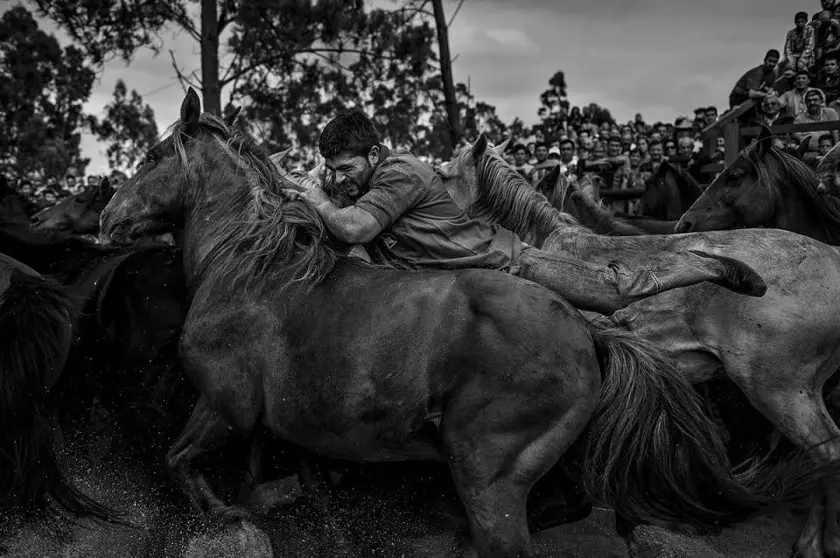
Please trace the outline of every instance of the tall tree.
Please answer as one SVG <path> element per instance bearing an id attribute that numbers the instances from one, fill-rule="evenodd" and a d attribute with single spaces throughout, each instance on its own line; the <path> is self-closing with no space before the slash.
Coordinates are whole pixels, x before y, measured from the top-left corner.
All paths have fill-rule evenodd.
<path id="1" fill-rule="evenodd" d="M 540 94 L 541 107 L 539 113 L 541 128 L 547 142 L 556 141 L 564 133 L 569 111 L 569 103 L 567 97 L 567 87 L 564 72 L 558 70 L 549 80 L 547 89 Z"/>
<path id="2" fill-rule="evenodd" d="M 83 53 L 72 45 L 62 49 L 55 37 L 41 30 L 31 13 L 22 6 L 16 6 L 4 13 L 0 21 L 0 120 L 5 132 L 0 138 L 0 158 L 21 173 L 33 172 L 53 176 L 63 175 L 71 166 L 82 172 L 90 160 L 82 158 L 80 153 L 81 133 L 86 121 L 83 106 L 90 96 L 95 76 L 94 71 L 86 65 Z"/>
<path id="3" fill-rule="evenodd" d="M 443 87 L 443 93 L 447 116 L 447 122 L 450 133 L 450 148 L 457 146 L 461 136 L 462 128 L 456 95 L 452 67 L 452 63 L 448 32 L 450 24 L 447 23 L 442 0 L 432 0 L 433 12 L 436 25 L 441 78 Z M 463 0 L 461 0 L 456 11 L 463 4 Z M 452 155 L 448 153 L 447 157 Z"/>
<path id="4" fill-rule="evenodd" d="M 157 142 L 158 132 L 153 109 L 148 105 L 143 103 L 142 97 L 134 90 L 128 93 L 125 83 L 119 79 L 115 86 L 112 101 L 106 106 L 104 119 L 100 121 L 91 116 L 91 128 L 100 141 L 108 142 L 107 155 L 111 169 L 130 172 L 141 162 L 149 148 Z"/>

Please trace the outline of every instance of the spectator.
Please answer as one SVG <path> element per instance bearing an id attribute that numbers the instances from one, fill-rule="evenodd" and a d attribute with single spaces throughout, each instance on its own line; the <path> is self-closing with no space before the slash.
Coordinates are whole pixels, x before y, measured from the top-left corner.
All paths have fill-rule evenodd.
<path id="1" fill-rule="evenodd" d="M 527 148 L 524 144 L 519 143 L 515 145 L 513 152 L 514 158 L 514 163 L 513 168 L 517 171 L 530 183 L 532 178 L 534 167 L 527 162 L 529 155 Z"/>
<path id="2" fill-rule="evenodd" d="M 772 91 L 772 87 L 776 79 L 776 67 L 779 61 L 779 51 L 772 49 L 766 53 L 763 64 L 747 71 L 736 83 L 731 92 L 729 98 L 729 107 L 733 108 L 751 99 L 759 101 Z"/>
<path id="3" fill-rule="evenodd" d="M 706 127 L 710 126 L 716 122 L 718 118 L 718 112 L 717 107 L 711 106 L 706 108 L 705 117 L 705 125 Z"/>
<path id="4" fill-rule="evenodd" d="M 71 174 L 67 174 L 64 179 L 64 183 L 61 188 L 73 192 L 76 188 L 76 177 Z M 57 192 L 54 193 L 57 195 Z"/>
<path id="5" fill-rule="evenodd" d="M 780 98 L 774 95 L 767 95 L 762 101 L 756 114 L 750 121 L 750 125 L 759 126 L 765 126 L 770 127 L 774 125 L 779 117 L 781 112 L 781 105 Z"/>
<path id="6" fill-rule="evenodd" d="M 649 150 L 650 162 L 652 166 L 652 172 L 657 172 L 660 165 L 665 159 L 664 150 L 664 146 L 662 142 L 657 140 L 652 140 L 649 146 Z"/>
<path id="7" fill-rule="evenodd" d="M 825 93 L 826 101 L 826 105 L 830 104 L 840 97 L 840 53 L 833 52 L 826 55 L 823 62 L 823 71 L 820 76 L 817 87 Z"/>
<path id="8" fill-rule="evenodd" d="M 633 148 L 628 155 L 630 178 L 630 187 L 644 187 L 639 185 L 640 169 L 643 162 L 642 154 L 638 148 Z"/>
<path id="9" fill-rule="evenodd" d="M 603 142 L 599 140 L 595 142 L 592 151 L 592 157 L 596 160 L 603 160 L 606 156 L 606 150 L 605 146 Z"/>
<path id="10" fill-rule="evenodd" d="M 831 150 L 834 145 L 834 141 L 830 133 L 825 133 L 820 136 L 818 140 L 818 148 L 820 156 L 823 157 Z"/>
<path id="11" fill-rule="evenodd" d="M 112 189 L 117 189 L 123 183 L 127 180 L 127 176 L 119 170 L 113 170 L 110 176 L 110 185 Z"/>
<path id="12" fill-rule="evenodd" d="M 779 101 L 783 109 L 782 118 L 792 121 L 800 114 L 806 111 L 805 99 L 805 95 L 809 89 L 809 85 L 811 77 L 808 71 L 799 69 L 796 73 L 794 80 L 794 88 L 786 92 L 779 97 Z"/>
<path id="13" fill-rule="evenodd" d="M 815 63 L 821 66 L 824 55 L 837 49 L 840 36 L 840 22 L 835 18 L 833 13 L 835 0 L 823 0 L 822 3 L 824 9 L 813 16 L 811 24 L 814 31 L 815 43 Z"/>
<path id="14" fill-rule="evenodd" d="M 555 166 L 559 163 L 560 150 L 556 147 L 548 149 L 545 143 L 541 143 L 536 148 L 537 158 L 537 163 L 534 167 L 531 180 L 533 185 L 538 184 L 541 179 Z M 551 156 L 552 153 L 556 155 L 556 158 Z"/>
<path id="15" fill-rule="evenodd" d="M 642 162 L 646 162 L 650 160 L 649 153 L 649 142 L 648 138 L 642 135 L 637 138 L 636 147 L 641 155 Z"/>
<path id="16" fill-rule="evenodd" d="M 690 119 L 686 117 L 679 117 L 676 122 L 676 125 L 674 129 L 674 139 L 678 140 L 682 138 L 692 138 L 694 131 L 694 127 Z"/>
<path id="17" fill-rule="evenodd" d="M 825 95 L 820 89 L 811 89 L 806 93 L 805 98 L 807 110 L 803 113 L 797 116 L 793 123 L 800 124 L 836 121 L 840 120 L 837 112 L 833 109 L 825 107 Z M 804 132 L 793 135 L 800 143 L 804 141 L 808 138 L 812 138 L 809 147 L 809 154 L 819 154 L 819 146 L 816 140 L 819 136 L 813 137 L 820 132 Z M 808 154 L 802 159 L 807 162 L 814 162 L 815 157 L 807 157 Z M 832 131 L 831 134 L 835 144 L 837 141 L 837 131 Z"/>
<path id="18" fill-rule="evenodd" d="M 809 71 L 814 64 L 815 35 L 814 34 L 814 26 L 808 25 L 808 16 L 806 12 L 798 12 L 794 19 L 795 27 L 787 33 L 784 50 L 785 57 L 781 64 L 783 71 L 791 71 L 795 72 L 804 71 Z"/>
<path id="19" fill-rule="evenodd" d="M 577 164 L 578 158 L 575 154 L 575 143 L 569 139 L 560 142 L 559 150 L 560 158 L 559 163 L 561 167 L 561 171 L 565 174 L 570 173 Z"/>
<path id="20" fill-rule="evenodd" d="M 677 156 L 677 145 L 675 141 L 670 139 L 663 141 L 664 155 L 670 162 L 671 157 Z"/>

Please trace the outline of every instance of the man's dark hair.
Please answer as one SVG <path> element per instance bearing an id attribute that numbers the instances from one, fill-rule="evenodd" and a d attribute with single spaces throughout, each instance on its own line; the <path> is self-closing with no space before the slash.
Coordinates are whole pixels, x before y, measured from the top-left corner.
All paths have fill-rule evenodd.
<path id="1" fill-rule="evenodd" d="M 658 145 L 664 148 L 664 146 L 663 141 L 659 140 L 650 140 L 648 148 L 649 150 L 653 147 L 657 145 Z"/>
<path id="2" fill-rule="evenodd" d="M 575 150 L 576 145 L 574 141 L 572 139 L 568 138 L 566 139 L 560 140 L 558 147 L 561 148 L 565 145 L 571 145 L 573 150 L 574 148 Z"/>
<path id="3" fill-rule="evenodd" d="M 800 11 L 795 14 L 794 21 L 796 21 L 800 19 L 805 19 L 807 22 L 808 18 L 808 14 L 806 12 Z"/>
<path id="4" fill-rule="evenodd" d="M 780 58 L 780 53 L 778 50 L 774 49 L 769 49 L 766 54 L 764 58 L 765 60 L 770 57 L 773 56 L 777 58 L 777 59 Z"/>
<path id="5" fill-rule="evenodd" d="M 840 52 L 834 51 L 824 55 L 823 59 L 823 63 L 828 62 L 826 61 L 832 60 L 836 61 L 840 64 Z"/>
<path id="6" fill-rule="evenodd" d="M 710 106 L 706 108 L 706 112 L 713 111 L 716 113 L 718 113 L 718 111 L 717 107 L 713 106 Z"/>
<path id="7" fill-rule="evenodd" d="M 622 140 L 620 136 L 618 135 L 610 135 L 607 139 L 607 144 L 613 142 L 621 144 Z"/>
<path id="8" fill-rule="evenodd" d="M 694 113 L 696 115 L 705 115 L 706 109 L 705 107 L 695 108 Z"/>
<path id="9" fill-rule="evenodd" d="M 810 80 L 811 75 L 808 69 L 801 68 L 796 71 L 794 77 L 798 77 L 800 75 L 804 75 L 808 77 Z"/>
<path id="10" fill-rule="evenodd" d="M 833 138 L 831 134 L 830 133 L 827 133 L 820 135 L 818 139 L 818 143 L 822 142 L 824 140 L 828 140 L 832 142 L 833 144 Z"/>
<path id="11" fill-rule="evenodd" d="M 332 157 L 342 152 L 349 151 L 356 155 L 366 156 L 372 147 L 379 145 L 380 141 L 379 135 L 372 121 L 360 111 L 354 110 L 338 115 L 326 125 L 319 138 L 319 152 L 324 157 Z"/>
<path id="12" fill-rule="evenodd" d="M 528 154 L 529 152 L 527 148 L 524 144 L 520 143 L 517 143 L 514 147 L 512 151 L 513 154 L 515 154 L 521 150 Z"/>
<path id="13" fill-rule="evenodd" d="M 539 147 L 544 147 L 547 149 L 548 149 L 548 145 L 546 142 L 542 141 L 538 142 L 536 142 L 535 146 L 535 150 L 541 148 Z"/>

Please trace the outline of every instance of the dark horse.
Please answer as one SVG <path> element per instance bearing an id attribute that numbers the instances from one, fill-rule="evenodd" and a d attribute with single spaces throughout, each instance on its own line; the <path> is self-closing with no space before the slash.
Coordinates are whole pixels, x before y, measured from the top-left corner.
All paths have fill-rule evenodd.
<path id="1" fill-rule="evenodd" d="M 820 178 L 813 170 L 795 156 L 772 146 L 772 133 L 765 127 L 755 143 L 743 150 L 735 161 L 722 172 L 680 220 L 675 230 L 681 233 L 686 232 L 765 227 L 791 231 L 831 245 L 840 245 L 840 200 L 819 191 Z"/>
<path id="2" fill-rule="evenodd" d="M 641 200 L 641 216 L 662 221 L 674 221 L 679 219 L 703 193 L 701 186 L 688 172 L 677 164 L 673 164 L 665 160 L 659 166 L 656 172 L 645 183 L 646 191 Z"/>
<path id="3" fill-rule="evenodd" d="M 0 254 L 0 378 L 0 507 L 1 512 L 20 511 L 28 514 L 46 508 L 49 496 L 62 508 L 79 515 L 107 518 L 114 516 L 111 511 L 91 500 L 65 479 L 58 466 L 53 453 L 53 431 L 50 413 L 50 393 L 65 366 L 70 348 L 72 333 L 69 296 L 54 282 L 44 278 L 29 267 L 4 254 Z"/>
<path id="4" fill-rule="evenodd" d="M 692 390 L 652 347 L 624 331 L 594 327 L 562 299 L 539 285 L 496 271 L 398 272 L 337 257 L 316 214 L 303 203 L 283 198 L 269 159 L 217 117 L 201 113 L 199 98 L 190 88 L 170 136 L 151 149 L 142 168 L 119 189 L 102 215 L 101 239 L 122 243 L 140 235 L 164 231 L 176 216 L 185 226 L 184 264 L 193 299 L 181 339 L 181 363 L 202 394 L 187 427 L 168 455 L 168 465 L 197 509 L 224 515 L 230 512 L 194 467 L 195 458 L 224 444 L 234 431 L 251 432 L 262 424 L 276 436 L 320 455 L 365 461 L 431 460 L 448 463 L 467 516 L 475 549 L 483 556 L 532 556 L 533 550 L 526 517 L 526 499 L 533 484 L 550 470 L 585 431 L 582 477 L 590 493 L 630 516 L 642 513 L 701 522 L 731 521 L 745 516 L 769 498 L 744 487 L 732 476 L 722 446 Z"/>
<path id="5" fill-rule="evenodd" d="M 58 233 L 62 234 L 97 235 L 99 230 L 99 215 L 110 200 L 114 191 L 111 187 L 108 178 L 101 181 L 98 185 L 89 187 L 79 193 L 69 197 L 48 208 L 42 210 L 32 216 L 30 220 L 33 230 L 53 234 Z"/>

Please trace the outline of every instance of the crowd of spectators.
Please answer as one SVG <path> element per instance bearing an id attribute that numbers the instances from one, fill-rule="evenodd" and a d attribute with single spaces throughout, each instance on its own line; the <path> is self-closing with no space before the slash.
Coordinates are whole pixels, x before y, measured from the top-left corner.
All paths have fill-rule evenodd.
<path id="1" fill-rule="evenodd" d="M 558 137 L 546 139 L 539 127 L 532 142 L 517 142 L 508 149 L 506 156 L 511 165 L 534 186 L 555 166 L 559 166 L 566 175 L 590 173 L 600 176 L 604 183 L 603 187 L 612 189 L 645 188 L 645 183 L 659 168 L 664 160 L 684 169 L 701 183 L 710 179 L 704 167 L 724 158 L 722 139 L 717 143 L 712 154 L 702 151 L 701 131 L 718 120 L 717 107 L 711 106 L 696 109 L 693 118 L 684 115 L 673 122 L 646 123 L 641 114 L 636 114 L 634 120 L 621 125 L 611 120 L 595 121 L 593 107 L 573 108 Z M 636 204 L 628 200 L 618 200 L 610 203 L 618 211 L 634 213 Z"/>
<path id="2" fill-rule="evenodd" d="M 4 172 L 5 177 L 15 189 L 27 202 L 27 212 L 31 215 L 45 208 L 55 204 L 90 187 L 98 186 L 104 175 L 77 175 L 72 168 L 66 175 L 60 178 L 49 176 L 43 179 L 34 173 L 26 176 L 18 176 L 12 169 Z M 115 188 L 128 178 L 123 172 L 114 170 L 108 175 L 111 187 Z"/>
<path id="3" fill-rule="evenodd" d="M 693 119 L 682 115 L 672 123 L 657 122 L 649 125 L 639 113 L 633 121 L 621 125 L 612 121 L 594 121 L 591 107 L 573 107 L 563 123 L 563 130 L 554 137 L 546 138 L 538 129 L 534 139 L 518 140 L 507 153 L 507 159 L 533 186 L 555 165 L 567 173 L 594 173 L 603 179 L 605 189 L 645 188 L 645 183 L 664 160 L 683 168 L 701 184 L 708 184 L 715 176 L 703 169 L 724 158 L 724 139 L 718 138 L 712 150 L 704 150 L 700 131 L 716 122 L 719 116 L 716 107 L 696 108 Z M 750 100 L 756 105 L 738 118 L 744 126 L 820 123 L 840 120 L 840 2 L 836 0 L 821 0 L 822 10 L 809 17 L 804 11 L 794 15 L 794 27 L 785 35 L 784 56 L 776 49 L 767 52 L 762 63 L 746 72 L 735 84 L 729 98 L 729 110 L 737 109 Z M 814 166 L 840 139 L 837 131 L 781 134 L 774 140 L 777 147 L 797 151 L 805 140 L 809 140 L 802 160 Z M 632 213 L 636 209 L 631 201 L 622 200 L 610 203 L 617 210 Z"/>

